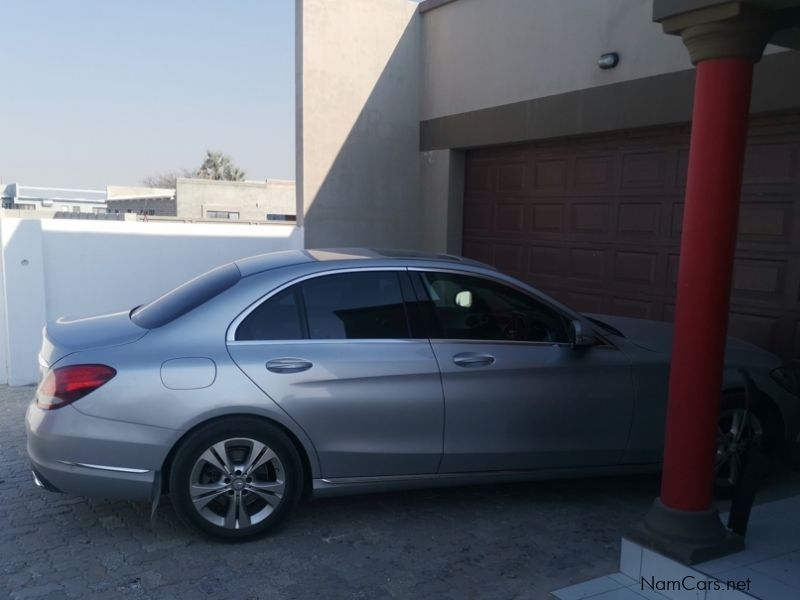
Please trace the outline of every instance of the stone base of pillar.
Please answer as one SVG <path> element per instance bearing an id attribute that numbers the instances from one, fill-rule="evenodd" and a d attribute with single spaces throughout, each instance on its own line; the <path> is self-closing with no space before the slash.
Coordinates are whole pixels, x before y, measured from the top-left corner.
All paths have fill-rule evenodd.
<path id="1" fill-rule="evenodd" d="M 744 539 L 728 530 L 723 526 L 716 509 L 700 512 L 689 512 L 666 507 L 658 497 L 643 522 L 630 531 L 626 536 L 643 546 L 688 565 L 703 562 L 740 551 L 744 549 Z"/>

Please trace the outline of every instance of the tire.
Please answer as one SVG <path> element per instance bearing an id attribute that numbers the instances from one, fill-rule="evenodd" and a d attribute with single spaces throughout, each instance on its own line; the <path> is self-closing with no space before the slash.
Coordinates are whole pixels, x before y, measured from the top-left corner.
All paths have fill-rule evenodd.
<path id="1" fill-rule="evenodd" d="M 727 498 L 734 494 L 741 477 L 744 453 L 750 448 L 755 447 L 763 451 L 770 461 L 770 472 L 779 464 L 783 439 L 780 418 L 766 402 L 762 402 L 758 410 L 747 409 L 744 397 L 737 395 L 727 395 L 722 397 L 718 422 L 718 442 L 715 460 L 715 472 L 714 485 L 715 493 L 718 497 Z M 741 435 L 736 435 L 741 429 Z"/>
<path id="2" fill-rule="evenodd" d="M 176 451 L 169 478 L 171 500 L 180 519 L 188 526 L 211 538 L 223 541 L 239 541 L 258 537 L 277 527 L 292 513 L 303 491 L 303 472 L 301 460 L 294 445 L 287 435 L 274 425 L 255 418 L 235 417 L 214 422 L 202 427 L 189 435 Z"/>

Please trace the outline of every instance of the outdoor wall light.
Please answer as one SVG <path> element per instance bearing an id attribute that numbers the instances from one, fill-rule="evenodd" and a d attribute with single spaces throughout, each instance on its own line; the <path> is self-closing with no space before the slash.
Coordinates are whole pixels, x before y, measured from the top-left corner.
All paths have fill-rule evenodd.
<path id="1" fill-rule="evenodd" d="M 615 52 L 609 52 L 601 55 L 597 62 L 599 68 L 604 70 L 613 68 L 617 66 L 619 62 L 619 54 Z"/>

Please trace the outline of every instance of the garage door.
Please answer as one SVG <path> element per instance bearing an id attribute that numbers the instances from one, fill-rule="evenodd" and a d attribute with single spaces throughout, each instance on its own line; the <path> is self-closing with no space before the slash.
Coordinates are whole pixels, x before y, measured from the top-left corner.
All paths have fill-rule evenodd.
<path id="1" fill-rule="evenodd" d="M 541 143 L 472 150 L 466 154 L 463 254 L 493 265 L 537 287 L 578 310 L 669 321 L 673 318 L 682 214 L 688 158 L 689 127 L 683 126 Z M 745 164 L 738 247 L 735 264 L 730 321 L 731 333 L 800 363 L 800 114 L 753 119 Z"/>

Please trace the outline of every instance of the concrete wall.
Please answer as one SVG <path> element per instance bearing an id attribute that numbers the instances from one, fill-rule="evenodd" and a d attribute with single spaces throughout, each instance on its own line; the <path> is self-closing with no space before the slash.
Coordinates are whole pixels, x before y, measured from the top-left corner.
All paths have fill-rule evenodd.
<path id="1" fill-rule="evenodd" d="M 157 188 L 145 186 L 128 186 L 108 185 L 106 188 L 106 200 L 113 200 L 134 199 L 151 198 L 165 198 L 174 197 L 176 190 L 172 188 Z"/>
<path id="2" fill-rule="evenodd" d="M 41 331 L 46 322 L 62 316 L 86 316 L 127 309 L 155 298 L 179 284 L 215 266 L 243 257 L 272 251 L 302 248 L 302 230 L 292 225 L 246 226 L 233 227 L 223 224 L 193 224 L 18 219 L 0 218 L 0 240 L 2 247 L 0 258 L 0 382 L 21 385 L 35 382 L 37 378 L 37 355 L 41 342 Z"/>
<path id="3" fill-rule="evenodd" d="M 297 0 L 297 152 L 298 202 L 308 247 L 365 245 L 414 247 L 460 253 L 463 194 L 463 153 L 451 149 L 591 133 L 589 113 L 599 115 L 602 131 L 647 126 L 626 123 L 624 105 L 616 105 L 615 85 L 628 86 L 625 98 L 636 106 L 651 106 L 650 113 L 669 115 L 677 93 L 683 106 L 691 103 L 691 66 L 688 53 L 679 37 L 665 35 L 652 18 L 652 0 L 459 0 L 418 5 L 404 0 Z M 579 93 L 562 110 L 529 113 L 526 103 L 542 100 L 543 106 L 561 108 L 560 96 L 587 90 L 611 90 L 598 103 Z M 598 57 L 610 51 L 620 54 L 620 65 L 607 71 L 597 68 Z M 658 86 L 682 72 L 689 85 L 661 91 Z M 443 139 L 443 130 L 464 143 L 426 143 L 432 133 Z M 642 89 L 648 89 L 659 102 L 638 102 Z M 504 125 L 507 140 L 484 141 Z M 575 125 L 581 132 L 563 133 L 557 125 Z M 688 121 L 687 113 L 671 123 Z M 493 115 L 474 113 L 487 108 Z M 531 136 L 531 119 L 538 130 Z M 654 75 L 666 78 L 653 82 Z"/>
<path id="4" fill-rule="evenodd" d="M 144 186 L 116 186 L 108 185 L 106 191 L 108 208 L 110 212 L 151 214 L 165 216 L 176 216 L 176 203 L 175 198 L 176 190 L 171 188 L 156 188 Z"/>
<path id="5" fill-rule="evenodd" d="M 665 35 L 660 25 L 652 21 L 652 0 L 457 0 L 423 13 L 421 32 L 423 50 L 421 120 L 428 119 L 688 69 L 692 68 L 687 51 L 679 36 Z M 608 70 L 600 70 L 596 63 L 601 54 L 616 51 L 620 56 L 619 66 Z M 767 50 L 767 54 L 786 50 L 771 46 Z"/>
<path id="6" fill-rule="evenodd" d="M 426 250 L 460 255 L 462 250 L 464 180 L 465 152 L 456 150 L 437 150 L 424 152 L 420 155 L 421 167 L 421 195 L 423 203 L 422 218 L 419 225 L 423 236 L 421 247 Z"/>
<path id="7" fill-rule="evenodd" d="M 652 0 L 459 0 L 422 14 L 423 65 L 422 119 L 427 119 L 673 71 L 691 68 L 687 51 L 678 37 L 663 35 L 660 25 L 652 22 Z M 597 68 L 597 60 L 601 54 L 613 51 L 620 53 L 620 63 L 616 68 L 604 71 Z"/>
<path id="8" fill-rule="evenodd" d="M 107 203 L 109 212 L 129 213 L 138 214 L 151 214 L 163 216 L 176 216 L 176 202 L 175 198 L 162 197 L 160 198 L 146 197 L 144 198 L 110 199 Z"/>
<path id="9" fill-rule="evenodd" d="M 367 245 L 371 246 L 418 247 L 423 239 L 419 226 L 422 208 L 419 190 L 419 83 L 420 37 L 417 4 L 409 0 L 297 0 L 297 170 L 300 213 L 308 247 Z"/>
<path id="10" fill-rule="evenodd" d="M 238 212 L 240 220 L 265 220 L 268 213 L 296 215 L 296 200 L 295 185 L 294 181 L 276 180 L 268 180 L 264 182 L 237 182 L 179 178 L 177 182 L 177 216 L 194 219 L 207 218 L 208 211 L 219 211 Z"/>

